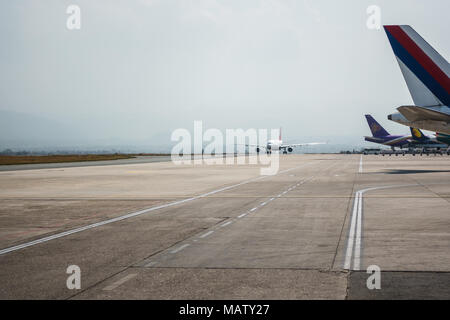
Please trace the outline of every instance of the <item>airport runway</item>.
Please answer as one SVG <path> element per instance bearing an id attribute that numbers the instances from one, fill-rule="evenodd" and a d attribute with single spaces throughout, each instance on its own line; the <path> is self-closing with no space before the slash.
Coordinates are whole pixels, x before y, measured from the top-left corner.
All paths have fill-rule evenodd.
<path id="1" fill-rule="evenodd" d="M 450 163 L 446 156 L 415 157 L 411 156 L 391 157 L 329 154 L 325 155 L 282 155 L 280 170 L 276 176 L 260 176 L 258 165 L 177 165 L 167 162 L 13 171 L 0 171 L 0 299 L 381 299 L 431 298 L 450 299 Z M 78 265 L 81 270 L 81 289 L 69 290 L 66 285 L 68 265 Z M 376 264 L 381 270 L 381 289 L 368 290 L 366 268 Z"/>

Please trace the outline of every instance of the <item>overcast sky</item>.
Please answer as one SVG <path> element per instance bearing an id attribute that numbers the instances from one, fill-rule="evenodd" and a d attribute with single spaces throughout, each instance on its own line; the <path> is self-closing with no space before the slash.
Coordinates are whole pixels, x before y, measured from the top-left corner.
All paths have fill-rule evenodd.
<path id="1" fill-rule="evenodd" d="M 120 139 L 130 141 L 158 139 L 176 128 L 192 128 L 194 120 L 204 120 L 204 127 L 231 128 L 283 128 L 285 138 L 299 140 L 303 137 L 325 136 L 368 135 L 369 131 L 363 115 L 369 112 L 393 133 L 409 133 L 407 128 L 387 120 L 386 115 L 395 111 L 396 106 L 413 103 L 383 30 L 368 30 L 366 8 L 374 3 L 381 8 L 382 24 L 410 24 L 449 61 L 450 4 L 448 0 L 387 1 L 233 0 L 70 0 L 15 0 L 0 2 L 0 109 L 41 116 L 71 128 L 71 134 L 85 135 L 93 139 Z M 71 3 L 81 7 L 81 30 L 66 29 L 66 9 Z"/>

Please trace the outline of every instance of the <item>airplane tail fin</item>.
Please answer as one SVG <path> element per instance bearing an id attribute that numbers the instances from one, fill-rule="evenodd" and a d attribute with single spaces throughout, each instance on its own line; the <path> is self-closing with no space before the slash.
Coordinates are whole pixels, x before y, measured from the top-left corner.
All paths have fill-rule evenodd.
<path id="1" fill-rule="evenodd" d="M 370 115 L 365 115 L 367 122 L 372 133 L 373 137 L 380 137 L 387 136 L 390 134 Z"/>
<path id="2" fill-rule="evenodd" d="M 410 26 L 406 25 L 390 25 L 384 27 L 386 33 L 403 75 L 415 105 L 425 107 L 429 106 L 450 105 L 450 82 L 449 78 L 450 72 L 450 65 L 446 60 Z"/>
<path id="3" fill-rule="evenodd" d="M 420 129 L 416 128 L 410 127 L 411 134 L 413 139 L 420 142 L 424 142 L 429 140 L 429 138 L 423 134 L 423 133 Z"/>

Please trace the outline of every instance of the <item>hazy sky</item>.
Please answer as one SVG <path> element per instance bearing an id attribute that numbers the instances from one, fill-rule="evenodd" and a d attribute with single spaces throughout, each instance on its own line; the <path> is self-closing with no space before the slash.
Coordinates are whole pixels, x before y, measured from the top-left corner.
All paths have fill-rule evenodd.
<path id="1" fill-rule="evenodd" d="M 410 24 L 449 61 L 450 4 L 449 0 L 435 1 L 332 1 L 288 0 L 284 1 L 254 0 L 101 0 L 9 0 L 0 3 L 0 109 L 36 115 L 55 121 L 71 129 L 71 133 L 95 139 L 119 139 L 123 141 L 152 140 L 165 135 L 175 128 L 192 128 L 193 120 L 203 120 L 206 127 L 229 128 L 270 128 L 283 127 L 285 136 L 298 140 L 305 136 L 321 136 L 368 135 L 369 131 L 363 115 L 369 112 L 394 133 L 409 133 L 407 128 L 387 120 L 386 115 L 395 111 L 396 106 L 413 103 L 383 30 L 368 30 L 366 8 L 373 3 L 381 8 L 382 24 Z M 71 31 L 66 28 L 66 9 L 71 3 L 81 7 L 81 29 Z"/>

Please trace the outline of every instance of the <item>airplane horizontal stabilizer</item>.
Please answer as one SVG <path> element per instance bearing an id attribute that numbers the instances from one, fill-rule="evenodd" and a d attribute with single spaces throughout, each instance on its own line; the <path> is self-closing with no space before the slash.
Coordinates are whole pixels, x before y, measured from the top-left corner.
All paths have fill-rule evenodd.
<path id="1" fill-rule="evenodd" d="M 402 106 L 397 108 L 397 109 L 404 117 L 410 121 L 426 120 L 443 121 L 450 122 L 450 114 L 449 114 L 428 108 L 421 107 L 417 106 Z"/>

